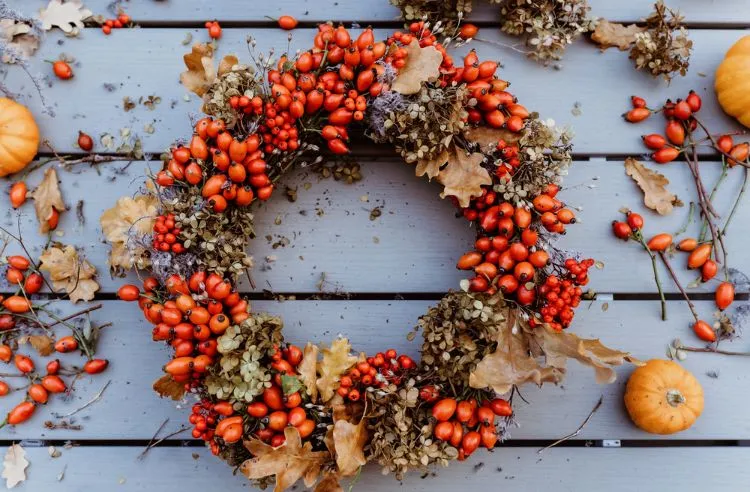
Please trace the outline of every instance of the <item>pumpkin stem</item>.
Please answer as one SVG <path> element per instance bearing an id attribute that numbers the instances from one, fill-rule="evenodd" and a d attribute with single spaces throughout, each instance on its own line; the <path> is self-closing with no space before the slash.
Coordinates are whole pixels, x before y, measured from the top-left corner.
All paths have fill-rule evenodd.
<path id="1" fill-rule="evenodd" d="M 669 389 L 666 393 L 666 399 L 669 404 L 673 407 L 677 407 L 685 403 L 686 401 L 685 397 L 681 393 L 678 389 Z"/>

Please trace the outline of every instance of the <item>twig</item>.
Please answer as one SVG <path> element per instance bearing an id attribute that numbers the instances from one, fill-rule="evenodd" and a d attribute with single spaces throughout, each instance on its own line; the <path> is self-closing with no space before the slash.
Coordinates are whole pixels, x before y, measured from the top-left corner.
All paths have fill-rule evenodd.
<path id="1" fill-rule="evenodd" d="M 689 207 L 688 215 L 686 221 L 683 225 L 679 230 L 675 232 L 674 236 L 676 237 L 681 235 L 685 233 L 692 222 L 694 213 L 695 203 L 691 201 Z"/>
<path id="2" fill-rule="evenodd" d="M 658 292 L 660 296 L 661 310 L 661 317 L 663 321 L 667 320 L 666 302 L 658 272 L 656 261 L 656 257 L 650 249 L 645 241 L 641 232 L 639 230 L 634 234 L 648 254 L 651 260 L 654 277 Z"/>
<path id="3" fill-rule="evenodd" d="M 741 352 L 729 351 L 712 348 L 704 348 L 684 346 L 680 345 L 679 347 L 674 347 L 680 350 L 684 350 L 689 352 L 712 353 L 733 356 L 746 356 L 750 357 L 750 352 Z"/>
<path id="4" fill-rule="evenodd" d="M 705 133 L 710 140 L 712 144 L 714 149 L 718 152 L 724 157 L 731 160 L 744 167 L 750 167 L 750 163 L 744 161 L 740 161 L 734 158 L 729 154 L 723 151 L 719 148 L 718 143 L 715 138 L 711 134 L 703 123 L 693 115 L 693 118 Z"/>
<path id="5" fill-rule="evenodd" d="M 56 326 L 56 325 L 77 317 L 91 312 L 102 308 L 102 304 L 95 305 L 75 313 L 63 318 L 55 318 L 56 320 L 55 322 L 47 325 L 47 329 Z M 47 312 L 47 309 L 42 311 Z"/>
<path id="6" fill-rule="evenodd" d="M 671 265 L 663 251 L 659 251 L 659 255 L 662 261 L 666 267 L 672 278 L 675 284 L 678 288 L 687 303 L 694 318 L 696 322 L 699 321 L 699 317 L 693 303 L 682 286 L 677 277 Z"/>
<path id="7" fill-rule="evenodd" d="M 546 450 L 547 450 L 579 435 L 582 430 L 587 424 L 590 420 L 596 411 L 600 408 L 603 403 L 603 395 L 602 395 L 589 413 L 588 415 L 578 428 L 573 432 L 561 438 L 547 446 L 541 448 L 536 452 L 540 454 Z"/>
<path id="8" fill-rule="evenodd" d="M 164 437 L 159 439 L 152 443 L 145 449 L 141 453 L 138 457 L 138 459 L 142 459 L 143 456 L 152 448 L 157 446 L 164 441 L 181 433 L 189 429 L 186 425 L 176 431 L 169 434 Z"/>
<path id="9" fill-rule="evenodd" d="M 166 418 L 158 428 L 145 448 L 136 458 L 140 460 L 143 459 L 153 445 L 154 442 L 159 434 L 170 420 L 169 418 Z"/>
<path id="10" fill-rule="evenodd" d="M 100 400 L 104 392 L 108 388 L 112 381 L 110 379 L 97 394 L 88 402 L 81 407 L 65 415 L 55 414 L 55 418 L 61 419 L 62 418 L 67 418 L 78 413 L 83 410 Z"/>
<path id="11" fill-rule="evenodd" d="M 719 234 L 722 238 L 726 234 L 726 230 L 730 223 L 737 210 L 740 203 L 744 195 L 748 181 L 748 179 L 750 172 L 748 168 L 744 168 L 744 174 L 743 183 L 736 199 L 729 215 L 724 225 Z"/>

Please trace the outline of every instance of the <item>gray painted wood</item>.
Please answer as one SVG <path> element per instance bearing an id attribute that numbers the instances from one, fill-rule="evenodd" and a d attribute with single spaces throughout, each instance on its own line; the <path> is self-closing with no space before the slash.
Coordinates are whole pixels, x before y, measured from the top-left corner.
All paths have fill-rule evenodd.
<path id="1" fill-rule="evenodd" d="M 613 449 L 591 448 L 554 448 L 539 455 L 535 449 L 498 447 L 491 454 L 479 450 L 465 462 L 436 470 L 437 475 L 421 478 L 419 474 L 410 474 L 401 484 L 391 476 L 382 476 L 376 465 L 367 465 L 353 489 L 358 491 L 405 490 L 425 492 L 437 490 L 453 490 L 459 487 L 481 490 L 495 490 L 508 487 L 517 490 L 553 490 L 557 491 L 606 490 L 620 492 L 635 490 L 696 490 L 707 487 L 717 491 L 744 490 L 750 477 L 746 463 L 750 456 L 750 449 L 734 447 L 692 448 L 627 448 Z M 83 447 L 64 450 L 59 458 L 50 458 L 46 448 L 28 448 L 27 456 L 31 464 L 28 470 L 28 481 L 15 488 L 21 492 L 51 489 L 62 492 L 94 489 L 98 490 L 139 491 L 147 489 L 169 492 L 195 492 L 207 490 L 254 490 L 243 476 L 231 474 L 228 467 L 204 449 L 188 448 L 153 448 L 142 462 L 136 459 L 142 448 L 127 447 Z M 56 476 L 66 468 L 64 479 L 59 483 Z"/>
<path id="2" fill-rule="evenodd" d="M 111 320 L 116 324 L 102 333 L 99 355 L 110 359 L 111 367 L 99 377 L 80 379 L 69 403 L 56 398 L 23 426 L 0 428 L 0 439 L 149 439 L 164 419 L 169 417 L 168 429 L 178 429 L 186 420 L 192 400 L 179 404 L 159 398 L 151 389 L 152 382 L 161 375 L 161 367 L 168 361 L 168 350 L 163 344 L 150 341 L 151 326 L 143 319 L 136 306 L 116 301 L 104 301 L 104 308 L 91 314 L 95 324 Z M 581 433 L 579 439 L 640 439 L 660 441 L 676 439 L 750 439 L 750 424 L 747 419 L 744 389 L 749 383 L 745 358 L 692 353 L 683 363 L 700 380 L 706 395 L 705 413 L 691 429 L 675 436 L 648 435 L 631 424 L 621 404 L 625 381 L 633 368 L 626 365 L 617 369 L 618 382 L 605 386 L 597 385 L 589 369 L 571 360 L 567 378 L 561 386 L 524 387 L 523 396 L 530 402 L 514 401 L 519 427 L 510 430 L 514 439 L 554 439 L 574 430 L 588 413 L 601 394 L 604 398 L 603 406 Z M 415 357 L 419 354 L 420 336 L 412 343 L 405 336 L 433 303 L 429 301 L 259 301 L 253 303 L 253 310 L 270 312 L 284 317 L 286 340 L 301 344 L 307 341 L 330 343 L 339 333 L 349 337 L 355 349 L 372 353 L 391 347 Z M 660 322 L 657 303 L 648 301 L 597 301 L 583 304 L 578 311 L 573 330 L 581 337 L 600 338 L 607 345 L 631 352 L 640 359 L 663 358 L 668 344 L 677 336 L 690 345 L 700 345 L 690 331 L 690 314 L 683 302 L 668 302 L 669 322 Z M 90 400 L 111 378 L 112 382 L 101 400 L 74 417 L 75 423 L 84 426 L 82 431 L 44 429 L 42 425 L 54 413 L 66 414 Z M 20 400 L 19 394 L 12 394 L 0 400 L 0 415 Z M 697 309 L 709 319 L 714 303 L 703 301 L 697 303 Z M 747 342 L 742 340 L 724 345 L 727 350 L 748 351 Z M 73 356 L 63 356 L 62 361 L 68 365 L 77 359 Z M 68 313 L 72 308 L 66 303 L 57 303 Z"/>
<path id="3" fill-rule="evenodd" d="M 354 292 L 446 292 L 468 275 L 453 268 L 459 256 L 471 248 L 476 233 L 463 218 L 456 218 L 453 204 L 438 197 L 439 185 L 414 176 L 411 167 L 396 161 L 363 162 L 364 180 L 353 186 L 329 180 L 320 181 L 317 175 L 302 170 L 294 173 L 285 183 L 297 189 L 298 201 L 289 203 L 282 191 L 256 211 L 258 238 L 250 242 L 248 251 L 257 259 L 253 275 L 257 288 L 283 292 L 316 292 L 323 272 L 328 280 L 327 289 Z M 675 233 L 687 219 L 689 207 L 676 208 L 671 216 L 660 217 L 644 208 L 640 191 L 626 174 L 620 161 L 576 161 L 566 179 L 562 198 L 579 211 L 579 222 L 568 227 L 568 233 L 554 244 L 558 248 L 602 261 L 604 269 L 591 269 L 591 287 L 602 293 L 656 293 L 648 255 L 635 243 L 624 243 L 612 237 L 610 221 L 624 217 L 618 210 L 626 206 L 645 214 L 647 237 L 663 231 Z M 78 246 L 98 269 L 103 292 L 115 292 L 124 280 L 109 278 L 106 261 L 110 246 L 104 244 L 98 220 L 103 211 L 113 206 L 117 198 L 137 192 L 149 167 L 157 170 L 158 164 L 134 163 L 121 173 L 125 162 L 102 165 L 99 174 L 87 168 L 59 173 L 63 195 L 71 210 L 63 214 L 54 240 Z M 750 256 L 742 253 L 745 241 L 741 226 L 750 219 L 748 206 L 739 208 L 726 242 L 732 267 L 746 273 L 750 272 Z M 658 167 L 671 181 L 669 188 L 687 204 L 695 197 L 688 170 L 681 163 Z M 25 241 L 35 254 L 41 251 L 47 238 L 39 235 L 31 201 L 19 211 Z M 741 169 L 734 169 L 715 204 L 719 211 L 728 211 L 739 184 Z M 697 277 L 685 268 L 686 256 L 680 252 L 672 261 L 685 286 Z M 17 216 L 9 208 L 0 218 L 0 225 L 15 231 Z M 718 175 L 719 165 L 708 163 L 702 166 L 708 184 Z M 80 226 L 75 210 L 81 200 L 86 223 Z M 666 292 L 679 292 L 661 269 Z M 369 215 L 373 207 L 381 207 L 382 216 L 371 222 Z M 691 291 L 711 292 L 717 284 L 712 282 Z M 28 180 L 30 186 L 36 185 L 43 173 L 37 172 Z M 697 235 L 698 226 L 695 220 L 688 232 Z M 745 280 L 738 287 L 740 291 L 749 290 Z M 15 244 L 9 251 L 17 252 L 21 249 Z M 250 290 L 250 285 L 243 283 L 242 290 Z M 278 247 L 287 238 L 288 246 Z"/>
<path id="4" fill-rule="evenodd" d="M 206 40 L 204 29 L 164 29 L 121 30 L 106 38 L 98 29 L 86 29 L 79 39 L 66 39 L 56 33 L 51 34 L 31 63 L 31 72 L 51 76 L 50 65 L 42 60 L 57 58 L 62 51 L 74 57 L 76 77 L 69 81 L 50 80 L 44 91 L 56 111 L 56 119 L 43 114 L 36 92 L 25 73 L 19 67 L 10 67 L 3 83 L 21 94 L 39 120 L 43 135 L 61 152 L 74 152 L 78 129 L 97 137 L 105 133 L 119 136 L 123 127 L 141 136 L 146 152 L 160 153 L 176 139 L 188 137 L 191 131 L 188 115 L 199 110 L 199 101 L 194 97 L 185 102 L 186 92 L 177 79 L 183 68 L 182 55 L 189 50 L 181 43 L 188 32 L 193 33 L 193 41 Z M 579 42 L 568 50 L 559 70 L 540 66 L 514 51 L 491 43 L 515 43 L 497 32 L 489 31 L 479 37 L 487 42 L 478 41 L 463 48 L 476 47 L 483 59 L 500 59 L 504 65 L 500 75 L 512 82 L 512 90 L 527 107 L 563 125 L 570 125 L 576 134 L 575 151 L 582 155 L 641 154 L 644 150 L 639 138 L 641 134 L 664 130 L 660 117 L 641 125 L 628 125 L 618 116 L 628 109 L 630 94 L 641 94 L 654 105 L 667 98 L 684 97 L 692 88 L 706 98 L 701 117 L 715 132 L 738 129 L 735 123 L 721 112 L 713 94 L 713 72 L 727 49 L 742 33 L 732 30 L 695 30 L 692 34 L 695 45 L 689 76 L 676 78 L 670 85 L 634 70 L 627 54 L 612 50 L 602 53 L 585 41 Z M 226 29 L 220 44 L 220 53 L 246 53 L 245 39 L 247 35 L 256 36 L 260 51 L 287 46 L 287 33 L 277 29 Z M 135 100 L 150 95 L 162 96 L 162 101 L 152 112 L 142 105 L 127 113 L 122 112 L 123 98 L 127 96 Z M 294 31 L 292 50 L 310 46 L 314 30 L 305 29 Z M 155 134 L 146 134 L 143 126 L 153 122 Z M 575 104 L 579 106 L 581 116 L 572 115 Z M 133 46 L 144 47 L 134 51 Z"/>
<path id="5" fill-rule="evenodd" d="M 362 2 L 355 0 L 325 0 L 321 1 L 305 0 L 281 0 L 274 2 L 252 1 L 252 8 L 248 8 L 248 2 L 241 0 L 220 0 L 218 11 L 216 5 L 204 0 L 163 0 L 151 2 L 128 2 L 123 7 L 138 23 L 200 22 L 215 19 L 232 22 L 272 22 L 268 17 L 276 18 L 282 15 L 293 15 L 303 22 L 321 22 L 334 18 L 350 22 L 355 21 L 364 25 L 369 22 L 398 21 L 399 11 L 385 0 L 374 2 Z M 747 13 L 745 0 L 673 0 L 667 5 L 684 13 L 687 22 L 718 25 L 745 26 L 750 18 Z M 654 3 L 650 0 L 632 0 L 628 2 L 613 2 L 609 0 L 590 0 L 592 15 L 618 21 L 637 21 L 649 14 Z M 497 22 L 499 7 L 484 0 L 474 0 L 474 9 L 470 17 L 472 21 Z M 97 14 L 112 15 L 108 8 L 111 3 L 107 0 L 88 0 L 85 5 Z M 10 4 L 28 10 L 30 5 L 36 8 L 47 3 L 43 0 L 9 0 Z"/>

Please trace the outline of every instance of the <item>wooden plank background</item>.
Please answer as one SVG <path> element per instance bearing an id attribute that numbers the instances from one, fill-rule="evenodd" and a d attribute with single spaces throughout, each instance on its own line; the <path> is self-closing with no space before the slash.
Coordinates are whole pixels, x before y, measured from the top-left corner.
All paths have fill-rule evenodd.
<path id="1" fill-rule="evenodd" d="M 624 205 L 645 214 L 648 234 L 679 229 L 687 218 L 687 206 L 664 219 L 644 210 L 640 193 L 623 172 L 623 157 L 644 155 L 639 136 L 662 129 L 661 118 L 634 127 L 619 118 L 634 92 L 653 102 L 685 95 L 691 87 L 705 97 L 701 119 L 718 131 L 739 129 L 719 108 L 712 93 L 712 74 L 724 53 L 750 21 L 747 0 L 670 0 L 669 5 L 684 11 L 695 45 L 689 75 L 666 84 L 634 71 L 626 53 L 599 50 L 584 39 L 575 43 L 556 67 L 540 67 L 504 45 L 518 43 L 498 32 L 496 8 L 478 0 L 470 19 L 483 27 L 474 46 L 484 58 L 500 60 L 512 91 L 530 108 L 574 130 L 576 158 L 562 195 L 580 219 L 558 243 L 559 248 L 601 261 L 603 267 L 590 273 L 599 299 L 580 307 L 573 330 L 646 359 L 663 356 L 674 337 L 693 344 L 689 313 L 683 301 L 668 301 L 669 321 L 661 322 L 648 260 L 639 246 L 615 241 L 608 229 Z M 289 204 L 281 194 L 257 210 L 258 236 L 249 247 L 257 262 L 253 275 L 258 291 L 243 283 L 242 290 L 262 298 L 261 289 L 303 297 L 318 293 L 318 282 L 325 273 L 325 290 L 352 294 L 352 300 L 254 301 L 254 308 L 283 316 L 289 341 L 329 341 L 339 333 L 350 337 L 356 350 L 373 351 L 387 346 L 417 356 L 420 339 L 408 343 L 406 335 L 421 314 L 464 275 L 453 267 L 457 257 L 471 246 L 475 233 L 447 202 L 437 198 L 437 185 L 413 178 L 413 170 L 381 147 L 357 147 L 365 179 L 349 186 L 298 169 L 285 183 L 298 189 L 298 201 Z M 99 270 L 101 309 L 91 315 L 95 323 L 116 322 L 102 334 L 101 353 L 112 361 L 110 369 L 99 377 L 79 381 L 74 396 L 41 409 L 26 426 L 0 429 L 0 445 L 23 440 L 30 454 L 29 480 L 19 490 L 145 489 L 190 491 L 221 487 L 228 490 L 247 488 L 247 483 L 182 433 L 138 462 L 136 457 L 166 417 L 165 433 L 181 428 L 191 403 L 160 400 L 150 389 L 168 355 L 164 346 L 150 342 L 150 328 L 134 307 L 111 299 L 124 280 L 109 278 L 98 216 L 122 195 L 136 193 L 146 169 L 158 167 L 158 162 L 122 162 L 94 169 L 84 166 L 60 173 L 64 198 L 70 208 L 52 239 L 76 245 Z M 187 96 L 178 81 L 188 32 L 194 42 L 207 40 L 203 22 L 217 17 L 225 26 L 218 52 L 246 54 L 245 36 L 254 35 L 260 51 L 285 48 L 288 34 L 276 28 L 269 16 L 296 15 L 304 27 L 293 32 L 292 51 L 310 45 L 316 22 L 329 20 L 376 26 L 381 37 L 398 25 L 397 12 L 386 0 L 279 0 L 269 2 L 182 0 L 124 1 L 121 5 L 143 28 L 117 31 L 107 38 L 97 29 L 86 29 L 77 40 L 50 33 L 31 63 L 31 72 L 47 76 L 44 91 L 56 116 L 45 115 L 34 86 L 18 67 L 0 66 L 0 79 L 32 108 L 46 138 L 59 153 L 80 153 L 74 144 L 79 128 L 98 138 L 107 132 L 119 138 L 123 128 L 142 138 L 145 152 L 156 155 L 190 133 L 190 117 L 198 114 L 199 100 Z M 596 385 L 589 370 L 572 361 L 567 381 L 558 387 L 526 388 L 515 404 L 519 424 L 508 447 L 480 454 L 425 481 L 413 474 L 402 484 L 409 490 L 446 490 L 461 486 L 490 487 L 499 483 L 522 489 L 585 490 L 670 490 L 708 484 L 715 490 L 739 490 L 748 484 L 747 448 L 736 446 L 750 439 L 745 391 L 748 383 L 744 358 L 692 353 L 683 364 L 697 376 L 707 394 L 706 412 L 690 430 L 673 437 L 649 435 L 632 426 L 620 402 L 630 367 L 618 368 L 618 383 L 604 387 Z M 743 227 L 748 221 L 748 207 L 740 208 L 727 242 L 741 293 L 750 291 L 744 274 L 750 270 Z M 590 0 L 594 15 L 633 23 L 651 12 L 651 0 Z M 17 214 L 2 204 L 0 225 L 14 230 L 19 223 L 25 240 L 36 254 L 44 247 L 29 203 Z M 82 430 L 46 430 L 42 424 L 89 401 L 111 379 L 102 400 L 73 418 Z M 605 403 L 571 445 L 536 455 L 540 447 L 575 429 L 602 394 Z M 677 163 L 659 168 L 671 181 L 670 187 L 686 204 L 694 197 L 687 169 Z M 56 81 L 45 61 L 63 53 L 76 58 L 74 81 Z M 391 490 L 396 483 L 371 464 L 356 485 L 357 490 Z M 711 284 L 696 288 L 698 311 L 709 320 L 714 309 Z M 123 96 L 137 100 L 153 94 L 163 99 L 152 111 L 141 105 L 124 113 Z M 739 172 L 734 172 L 716 206 L 725 209 L 739 185 Z M 9 0 L 9 5 L 28 13 L 46 4 L 46 0 Z M 106 13 L 111 0 L 87 0 L 86 5 L 96 13 Z M 621 449 L 574 447 L 622 439 Z M 701 169 L 709 181 L 718 175 L 718 163 L 707 162 Z M 677 255 L 673 260 L 685 284 L 693 280 Z M 53 460 L 42 445 L 55 443 L 64 455 Z M 20 398 L 13 394 L 0 401 L 0 415 Z M 731 312 L 743 320 L 747 305 L 737 302 Z M 73 211 L 81 201 L 86 222 L 80 223 Z M 68 451 L 59 445 L 67 439 L 83 444 Z M 745 351 L 747 343 L 741 339 L 725 348 Z M 374 206 L 383 211 L 375 221 L 368 218 Z M 63 302 L 55 304 L 63 313 L 75 309 Z M 42 178 L 38 171 L 27 180 L 33 186 Z M 671 300 L 678 291 L 665 280 Z M 274 248 L 285 237 L 289 245 Z"/>

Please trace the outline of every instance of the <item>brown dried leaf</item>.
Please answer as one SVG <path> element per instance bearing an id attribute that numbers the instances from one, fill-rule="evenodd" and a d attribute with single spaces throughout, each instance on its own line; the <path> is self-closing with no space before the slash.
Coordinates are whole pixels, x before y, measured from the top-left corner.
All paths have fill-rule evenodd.
<path id="1" fill-rule="evenodd" d="M 616 373 L 612 367 L 621 365 L 626 362 L 640 364 L 639 360 L 633 357 L 629 353 L 616 350 L 605 346 L 597 339 L 582 339 L 568 331 L 557 332 L 546 324 L 533 330 L 534 339 L 538 342 L 545 356 L 546 363 L 559 369 L 564 374 L 567 359 L 572 358 L 584 365 L 594 368 L 597 384 L 608 384 L 616 381 Z"/>
<path id="2" fill-rule="evenodd" d="M 439 175 L 441 167 L 447 162 L 450 155 L 447 150 L 444 150 L 433 159 L 422 159 L 418 160 L 415 170 L 416 176 L 420 177 L 426 174 L 429 180 Z"/>
<path id="3" fill-rule="evenodd" d="M 322 361 L 318 365 L 318 372 L 320 376 L 317 380 L 316 384 L 321 396 L 322 401 L 326 402 L 333 397 L 340 377 L 344 372 L 357 362 L 358 358 L 350 354 L 351 348 L 349 341 L 345 338 L 338 338 L 331 344 L 330 348 L 323 348 L 321 352 L 323 357 Z"/>
<path id="4" fill-rule="evenodd" d="M 260 479 L 268 476 L 275 475 L 275 485 L 274 492 L 281 492 L 292 486 L 302 477 L 307 487 L 311 487 L 315 482 L 320 474 L 321 467 L 331 457 L 327 451 L 312 452 L 312 445 L 309 441 L 303 445 L 297 428 L 287 427 L 284 431 L 286 441 L 281 446 L 274 448 L 255 438 L 244 442 L 245 446 L 255 457 L 242 463 L 238 469 L 249 479 Z"/>
<path id="5" fill-rule="evenodd" d="M 644 196 L 644 205 L 662 215 L 667 215 L 671 213 L 678 200 L 677 196 L 669 192 L 666 188 L 670 181 L 663 175 L 646 167 L 642 163 L 629 156 L 624 163 L 626 174 L 634 179 L 643 192 Z"/>
<path id="6" fill-rule="evenodd" d="M 211 83 L 215 80 L 217 73 L 214 67 L 213 58 L 213 49 L 211 45 L 206 43 L 197 43 L 193 45 L 191 53 L 186 54 L 182 57 L 188 70 L 180 74 L 180 81 L 188 90 L 200 96 L 204 95 Z"/>
<path id="7" fill-rule="evenodd" d="M 39 355 L 44 356 L 48 356 L 53 352 L 54 348 L 54 340 L 46 335 L 32 335 L 25 337 L 25 340 L 36 350 Z"/>
<path id="8" fill-rule="evenodd" d="M 304 349 L 302 362 L 300 364 L 297 369 L 300 379 L 305 386 L 307 394 L 311 397 L 311 401 L 314 402 L 317 400 L 318 391 L 317 384 L 317 368 L 319 348 L 315 344 L 308 342 Z"/>
<path id="9" fill-rule="evenodd" d="M 40 233 L 45 234 L 50 231 L 49 220 L 53 214 L 53 209 L 55 209 L 60 213 L 65 211 L 66 207 L 63 201 L 59 185 L 57 173 L 55 168 L 51 167 L 45 171 L 44 179 L 31 194 L 34 201 L 34 205 L 36 213 L 40 226 Z"/>
<path id="10" fill-rule="evenodd" d="M 185 384 L 174 380 L 169 374 L 166 374 L 153 383 L 153 390 L 162 397 L 167 397 L 179 402 L 184 396 L 185 392 Z"/>
<path id="11" fill-rule="evenodd" d="M 130 238 L 139 237 L 152 231 L 157 213 L 158 200 L 155 195 L 149 194 L 147 195 L 139 195 L 134 198 L 128 197 L 122 197 L 116 202 L 115 206 L 105 211 L 100 218 L 101 227 L 106 239 L 111 245 L 112 249 L 108 260 L 111 270 L 129 270 L 135 266 L 141 268 L 148 266 L 145 260 L 145 249 Z"/>
<path id="12" fill-rule="evenodd" d="M 481 166 L 485 156 L 480 153 L 474 153 L 467 155 L 465 151 L 454 147 L 445 166 L 438 175 L 438 181 L 445 186 L 440 196 L 444 198 L 448 195 L 457 197 L 460 207 L 468 207 L 473 196 L 479 196 L 482 191 L 481 185 L 492 185 L 492 180 L 487 170 Z"/>
<path id="13" fill-rule="evenodd" d="M 9 19 L 0 19 L 0 40 L 5 41 L 9 47 L 13 48 L 18 55 L 27 58 L 33 55 L 39 47 L 39 38 L 31 31 L 31 27 L 28 23 Z M 15 63 L 16 57 L 12 54 L 4 51 L 0 60 L 4 63 Z"/>
<path id="14" fill-rule="evenodd" d="M 81 300 L 89 301 L 94 298 L 95 292 L 99 290 L 99 285 L 94 279 L 97 272 L 94 266 L 86 260 L 80 260 L 76 248 L 72 246 L 56 244 L 45 250 L 39 258 L 41 263 L 39 270 L 49 272 L 53 288 L 57 292 L 66 292 L 73 303 Z"/>
<path id="15" fill-rule="evenodd" d="M 532 355 L 527 334 L 520 326 L 514 310 L 508 308 L 505 326 L 499 327 L 497 338 L 497 347 L 496 351 L 484 357 L 469 376 L 469 385 L 474 388 L 492 388 L 497 394 L 502 394 L 511 390 L 514 385 L 520 385 L 530 382 L 540 385 L 545 382 L 559 382 L 564 374 L 554 367 L 545 367 Z"/>
<path id="16" fill-rule="evenodd" d="M 443 60 L 442 54 L 433 46 L 427 46 L 420 48 L 418 39 L 413 39 L 411 43 L 405 47 L 408 53 L 406 65 L 400 69 L 398 74 L 392 83 L 391 90 L 405 95 L 414 94 L 421 90 L 422 83 L 434 81 L 440 76 L 439 68 Z"/>
<path id="17" fill-rule="evenodd" d="M 218 76 L 221 76 L 225 74 L 230 72 L 233 66 L 239 64 L 239 60 L 237 56 L 233 55 L 225 55 L 221 60 L 219 64 L 218 72 Z"/>
<path id="18" fill-rule="evenodd" d="M 604 19 L 600 19 L 591 37 L 592 41 L 598 44 L 601 50 L 603 51 L 611 47 L 616 47 L 623 51 L 628 50 L 635 42 L 637 34 L 646 30 L 646 27 L 640 27 L 634 24 L 628 26 L 618 23 L 610 22 Z"/>
<path id="19" fill-rule="evenodd" d="M 39 9 L 39 19 L 44 30 L 49 30 L 53 27 L 57 27 L 64 31 L 67 36 L 77 36 L 80 30 L 84 28 L 84 20 L 92 16 L 92 12 L 84 7 L 81 0 L 68 0 L 63 3 L 63 0 L 50 0 L 48 7 Z"/>
<path id="20" fill-rule="evenodd" d="M 488 126 L 479 126 L 475 127 L 471 127 L 464 132 L 464 137 L 470 142 L 479 144 L 482 151 L 494 150 L 501 139 L 510 144 L 519 141 L 521 137 L 521 133 L 512 132 L 504 128 L 492 128 Z"/>
<path id="21" fill-rule="evenodd" d="M 344 490 L 341 486 L 339 480 L 340 477 L 334 473 L 328 473 L 324 475 L 324 476 L 316 486 L 313 492 L 344 492 Z"/>
<path id="22" fill-rule="evenodd" d="M 356 474 L 360 467 L 365 465 L 367 461 L 364 451 L 364 447 L 368 441 L 368 435 L 366 427 L 366 422 L 364 418 L 360 418 L 357 424 L 352 423 L 346 419 L 342 418 L 335 421 L 332 434 L 335 456 L 340 476 L 350 476 Z"/>

